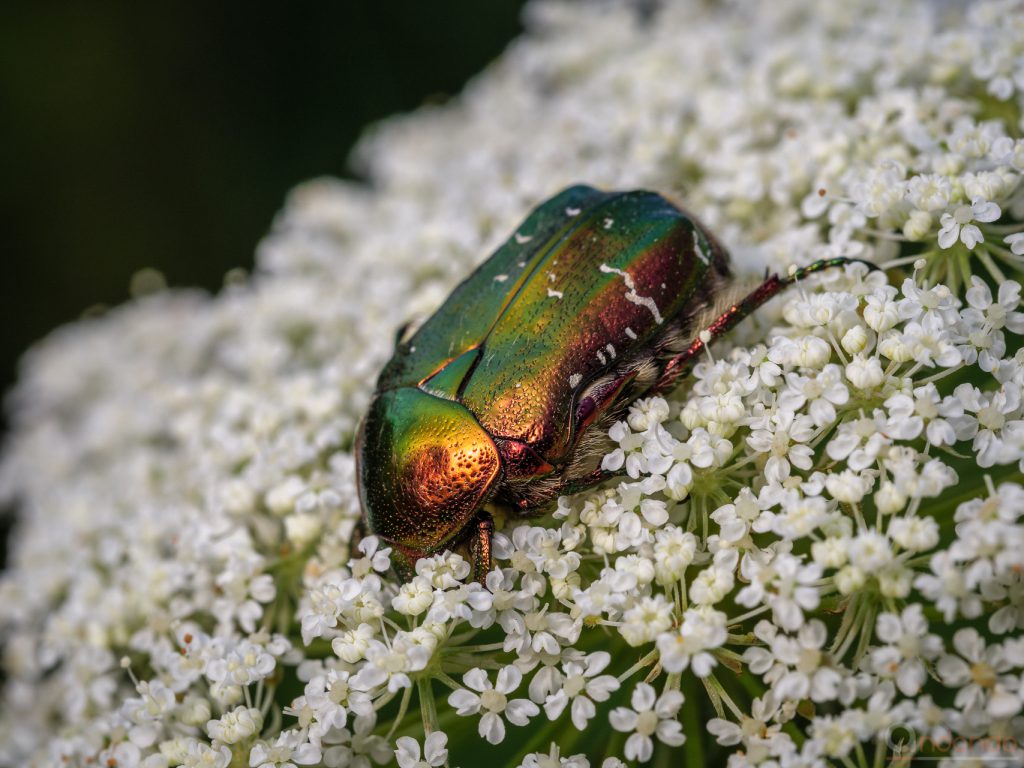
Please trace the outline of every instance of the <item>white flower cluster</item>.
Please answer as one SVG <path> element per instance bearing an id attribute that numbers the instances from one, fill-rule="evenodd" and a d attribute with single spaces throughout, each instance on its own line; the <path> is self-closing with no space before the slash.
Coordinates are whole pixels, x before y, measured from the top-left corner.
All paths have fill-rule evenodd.
<path id="1" fill-rule="evenodd" d="M 374 189 L 322 180 L 297 189 L 259 253 L 257 273 L 212 298 L 184 292 L 159 294 L 59 331 L 30 354 L 12 401 L 15 430 L 0 469 L 0 493 L 20 515 L 0 593 L 4 683 L 0 708 L 0 765 L 173 768 L 501 765 L 613 768 L 683 755 L 694 764 L 863 767 L 917 751 L 931 757 L 1019 760 L 1024 730 L 1024 328 L 1019 279 L 1024 266 L 1024 4 L 979 3 L 941 19 L 943 4 L 860 0 L 815 6 L 783 0 L 758 5 L 669 3 L 647 15 L 626 4 L 537 2 L 527 9 L 529 32 L 454 103 L 382 125 L 358 150 Z M 618 478 L 560 502 L 548 517 L 509 523 L 494 536 L 495 569 L 478 585 L 460 553 L 425 557 L 405 585 L 390 573 L 390 550 L 372 535 L 349 551 L 359 510 L 352 453 L 354 434 L 399 324 L 428 311 L 539 201 L 575 181 L 609 188 L 643 187 L 677 194 L 731 249 L 739 273 L 846 255 L 876 262 L 887 272 L 851 265 L 798 284 L 715 346 L 676 391 L 637 402 L 612 430 L 603 466 Z"/>

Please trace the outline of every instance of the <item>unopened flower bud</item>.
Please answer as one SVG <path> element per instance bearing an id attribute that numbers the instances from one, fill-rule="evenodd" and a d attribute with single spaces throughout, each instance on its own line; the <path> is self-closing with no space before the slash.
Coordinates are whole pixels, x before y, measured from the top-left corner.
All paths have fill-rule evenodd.
<path id="1" fill-rule="evenodd" d="M 904 508 L 907 502 L 906 496 L 898 490 L 894 484 L 890 481 L 883 481 L 880 486 L 879 490 L 874 494 L 874 499 L 876 507 L 881 514 L 892 514 Z"/>
<path id="2" fill-rule="evenodd" d="M 847 565 L 835 574 L 835 583 L 841 594 L 846 595 L 852 594 L 863 586 L 866 580 L 866 576 L 862 570 L 852 565 Z"/>
<path id="3" fill-rule="evenodd" d="M 892 598 L 904 598 L 910 593 L 912 571 L 897 565 L 881 570 L 877 575 L 880 593 L 885 597 Z"/>
<path id="4" fill-rule="evenodd" d="M 845 371 L 847 379 L 856 387 L 863 390 L 874 388 L 880 385 L 884 379 L 884 375 L 879 360 L 873 357 L 869 358 L 856 357 L 846 367 Z"/>
<path id="5" fill-rule="evenodd" d="M 925 211 L 917 210 L 911 212 L 907 220 L 904 224 L 902 230 L 904 236 L 911 241 L 920 241 L 929 235 L 933 230 L 933 222 L 931 214 Z"/>
<path id="6" fill-rule="evenodd" d="M 841 345 L 847 353 L 854 355 L 864 350 L 868 342 L 868 334 L 864 327 L 859 325 L 855 325 L 844 334 L 841 341 Z"/>
<path id="7" fill-rule="evenodd" d="M 878 344 L 878 349 L 879 353 L 891 360 L 900 363 L 907 362 L 913 359 L 913 351 L 910 345 L 906 344 L 903 339 L 902 335 L 894 333 L 880 340 Z"/>

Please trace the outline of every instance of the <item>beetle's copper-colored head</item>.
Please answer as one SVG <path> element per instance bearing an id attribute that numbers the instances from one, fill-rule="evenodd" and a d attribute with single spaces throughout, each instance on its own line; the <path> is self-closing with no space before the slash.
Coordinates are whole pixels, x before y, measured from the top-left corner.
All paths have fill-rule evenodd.
<path id="1" fill-rule="evenodd" d="M 411 386 L 379 393 L 360 429 L 356 454 L 361 499 L 371 531 L 392 545 L 394 562 L 400 572 L 409 573 L 417 558 L 441 549 L 458 539 L 492 492 L 502 467 L 495 443 L 470 412 L 458 402 L 435 397 Z"/>

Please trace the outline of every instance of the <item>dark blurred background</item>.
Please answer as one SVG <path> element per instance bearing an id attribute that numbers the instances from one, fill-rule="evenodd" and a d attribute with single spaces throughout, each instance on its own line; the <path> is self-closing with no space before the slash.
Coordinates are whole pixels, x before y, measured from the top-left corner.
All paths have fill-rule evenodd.
<path id="1" fill-rule="evenodd" d="M 391 0 L 387 2 L 287 3 L 262 13 L 257 4 L 191 2 L 161 3 L 14 2 L 0 3 L 0 251 L 3 271 L 0 298 L 0 390 L 7 391 L 14 380 L 17 359 L 30 344 L 92 306 L 125 301 L 131 276 L 144 266 L 159 269 L 171 285 L 219 289 L 227 269 L 251 266 L 254 248 L 291 186 L 322 174 L 349 176 L 345 159 L 367 123 L 457 94 L 466 80 L 493 60 L 519 31 L 522 0 Z M 2 567 L 4 519 L 0 516 L 0 563 Z"/>

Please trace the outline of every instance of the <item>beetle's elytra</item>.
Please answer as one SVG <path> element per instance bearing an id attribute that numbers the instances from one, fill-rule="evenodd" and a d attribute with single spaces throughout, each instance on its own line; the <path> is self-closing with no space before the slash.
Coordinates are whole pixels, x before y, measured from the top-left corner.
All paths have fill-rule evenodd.
<path id="1" fill-rule="evenodd" d="M 685 371 L 706 340 L 721 334 L 797 278 L 848 259 L 820 261 L 783 279 L 773 275 L 746 297 L 720 307 L 730 285 L 727 253 L 696 220 L 659 195 L 650 191 L 604 192 L 585 186 L 572 186 L 537 207 L 503 245 L 455 289 L 439 310 L 412 333 L 403 334 L 377 382 L 375 395 L 360 428 L 356 449 L 360 495 L 368 529 L 392 545 L 396 569 L 407 577 L 418 558 L 447 548 L 468 547 L 478 580 L 490 570 L 492 517 L 485 507 L 507 509 L 520 516 L 534 515 L 559 494 L 581 489 L 602 479 L 599 462 L 606 448 L 606 431 L 634 400 L 668 389 Z"/>

